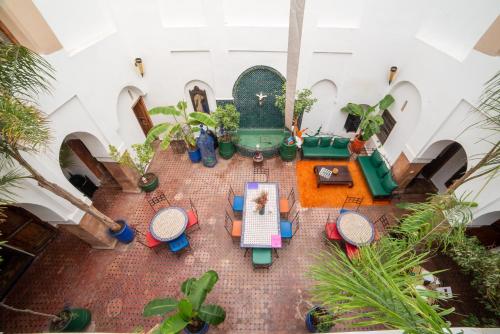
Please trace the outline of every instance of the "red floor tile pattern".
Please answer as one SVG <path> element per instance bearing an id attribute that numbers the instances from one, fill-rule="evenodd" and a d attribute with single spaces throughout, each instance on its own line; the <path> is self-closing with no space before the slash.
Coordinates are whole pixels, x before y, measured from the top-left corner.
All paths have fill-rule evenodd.
<path id="1" fill-rule="evenodd" d="M 337 209 L 301 209 L 301 227 L 291 243 L 283 248 L 270 269 L 252 270 L 250 253 L 244 258 L 244 252 L 230 237 L 224 228 L 224 209 L 227 204 L 227 192 L 230 184 L 239 193 L 243 192 L 244 183 L 253 179 L 252 160 L 238 156 L 230 160 L 220 160 L 217 166 L 211 169 L 189 162 L 186 155 L 175 155 L 170 151 L 157 154 L 151 168 L 160 178 L 160 187 L 173 205 L 187 207 L 190 197 L 197 207 L 201 223 L 201 230 L 190 233 L 192 250 L 183 254 L 178 258 L 164 248 L 157 253 L 137 242 L 127 245 L 121 245 L 112 251 L 92 249 L 71 234 L 62 231 L 22 277 L 5 301 L 13 306 L 30 308 L 43 312 L 55 312 L 66 305 L 90 308 L 97 332 L 130 332 L 139 327 L 149 329 L 160 319 L 146 319 L 141 316 L 143 306 L 154 297 L 181 296 L 179 286 L 186 278 L 199 275 L 210 268 L 219 272 L 220 280 L 208 298 L 207 302 L 221 304 L 227 311 L 226 321 L 210 332 L 217 333 L 266 333 L 305 332 L 304 314 L 311 305 L 306 294 L 311 282 L 305 275 L 316 251 L 325 248 L 322 236 L 323 227 L 328 213 L 337 214 Z M 124 218 L 141 231 L 145 231 L 154 212 L 148 204 L 145 194 L 124 194 L 112 187 L 102 187 L 94 197 L 94 205 L 113 218 Z M 47 319 L 0 310 L 0 330 L 7 332 L 37 332 L 47 330 Z M 281 193 L 287 193 L 296 184 L 294 163 L 284 163 L 279 159 L 270 159 L 265 164 L 270 170 L 270 181 L 279 182 Z M 374 218 L 394 207 L 363 207 L 362 212 Z M 331 331 L 353 330 L 348 324 L 338 324 Z"/>

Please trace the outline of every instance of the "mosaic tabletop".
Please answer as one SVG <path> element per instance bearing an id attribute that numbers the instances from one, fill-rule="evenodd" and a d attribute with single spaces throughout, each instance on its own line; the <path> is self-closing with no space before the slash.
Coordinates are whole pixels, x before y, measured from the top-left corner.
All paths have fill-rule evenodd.
<path id="1" fill-rule="evenodd" d="M 279 196 L 278 185 L 275 183 L 262 183 L 252 182 L 245 185 L 245 189 L 243 215 L 243 221 L 241 241 L 241 247 L 250 248 L 277 248 L 281 247 L 280 223 L 279 202 Z M 261 215 L 256 208 L 257 204 L 253 201 L 263 192 L 268 192 L 268 200 L 265 209 L 264 214 Z"/>
<path id="2" fill-rule="evenodd" d="M 185 231 L 187 224 L 188 220 L 187 215 L 184 209 L 176 207 L 167 207 L 169 208 L 164 208 L 158 211 L 151 221 L 150 226 L 150 231 L 154 238 L 161 241 L 170 241 L 175 239 L 181 235 Z"/>
<path id="3" fill-rule="evenodd" d="M 360 246 L 368 244 L 372 242 L 374 238 L 374 228 L 372 223 L 364 216 L 356 212 L 347 212 L 340 215 L 337 220 L 337 228 L 339 232 L 346 242 L 356 246 Z"/>

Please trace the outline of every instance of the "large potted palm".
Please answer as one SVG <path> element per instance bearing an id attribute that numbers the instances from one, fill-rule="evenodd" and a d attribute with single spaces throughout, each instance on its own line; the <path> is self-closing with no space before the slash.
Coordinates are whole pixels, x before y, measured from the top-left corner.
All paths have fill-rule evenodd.
<path id="1" fill-rule="evenodd" d="M 356 153 L 361 152 L 366 142 L 374 135 L 380 132 L 380 128 L 384 122 L 381 113 L 390 106 L 394 102 L 394 98 L 388 94 L 374 106 L 362 105 L 353 103 L 349 103 L 340 110 L 342 111 L 360 118 L 360 123 L 357 134 L 351 145 L 351 150 Z"/>
<path id="2" fill-rule="evenodd" d="M 109 145 L 110 156 L 117 162 L 134 170 L 139 174 L 138 186 L 145 192 L 152 192 L 157 188 L 159 183 L 157 175 L 146 171 L 154 155 L 154 151 L 151 145 L 143 143 L 144 144 L 133 144 L 132 147 L 135 153 L 133 157 L 127 150 L 122 154 L 120 154 L 115 146 Z"/>
<path id="3" fill-rule="evenodd" d="M 149 131 L 145 143 L 150 144 L 162 135 L 160 146 L 161 149 L 166 150 L 170 145 L 172 141 L 179 137 L 185 142 L 188 148 L 188 153 L 190 160 L 194 163 L 201 162 L 201 156 L 200 151 L 196 144 L 195 133 L 200 131 L 199 125 L 204 125 L 208 127 L 215 127 L 217 123 L 213 120 L 211 116 L 202 112 L 195 112 L 187 113 L 187 102 L 181 101 L 175 106 L 168 106 L 156 107 L 148 111 L 152 115 L 160 115 L 171 116 L 175 122 L 166 122 L 158 124 Z"/>
<path id="4" fill-rule="evenodd" d="M 113 230 L 118 231 L 123 227 L 98 210 L 92 205 L 75 196 L 60 186 L 47 179 L 25 159 L 26 155 L 39 153 L 45 150 L 52 138 L 48 118 L 36 108 L 36 98 L 39 93 L 50 91 L 54 71 L 50 64 L 42 57 L 23 46 L 0 43 L 0 154 L 3 161 L 17 162 L 21 169 L 1 168 L 0 180 L 9 175 L 9 180 L 15 181 L 21 178 L 29 178 L 35 180 L 39 186 L 66 200 L 81 210 L 87 213 Z"/>
<path id="5" fill-rule="evenodd" d="M 213 117 L 217 123 L 221 135 L 219 139 L 219 153 L 222 158 L 226 159 L 230 159 L 233 155 L 235 151 L 235 147 L 232 141 L 232 134 L 237 131 L 239 127 L 240 113 L 236 109 L 236 107 L 232 104 L 225 104 L 227 105 L 217 107 L 216 111 L 213 113 Z"/>
<path id="6" fill-rule="evenodd" d="M 215 271 L 209 270 L 203 274 L 200 278 L 190 278 L 182 283 L 181 288 L 184 298 L 178 300 L 169 297 L 150 301 L 144 308 L 143 315 L 147 317 L 154 316 L 160 316 L 165 317 L 159 327 L 159 332 L 163 334 L 178 333 L 182 331 L 187 334 L 204 333 L 208 332 L 210 325 L 218 325 L 224 321 L 226 314 L 224 309 L 218 305 L 212 304 L 205 305 L 204 302 L 209 292 L 211 291 L 218 280 L 218 276 Z"/>

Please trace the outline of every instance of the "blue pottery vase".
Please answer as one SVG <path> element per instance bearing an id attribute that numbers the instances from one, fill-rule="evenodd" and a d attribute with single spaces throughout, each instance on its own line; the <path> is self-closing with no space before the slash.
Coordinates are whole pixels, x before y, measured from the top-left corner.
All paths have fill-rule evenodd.
<path id="1" fill-rule="evenodd" d="M 119 241 L 126 244 L 132 242 L 135 236 L 134 232 L 130 226 L 129 226 L 125 220 L 117 220 L 116 222 L 123 226 L 122 227 L 118 232 L 115 232 L 110 229 L 109 231 L 110 235 L 117 239 Z"/>
<path id="2" fill-rule="evenodd" d="M 190 150 L 188 150 L 188 155 L 191 161 L 191 162 L 195 163 L 199 163 L 201 160 L 201 153 L 199 148 L 195 148 L 197 149 L 192 151 Z"/>

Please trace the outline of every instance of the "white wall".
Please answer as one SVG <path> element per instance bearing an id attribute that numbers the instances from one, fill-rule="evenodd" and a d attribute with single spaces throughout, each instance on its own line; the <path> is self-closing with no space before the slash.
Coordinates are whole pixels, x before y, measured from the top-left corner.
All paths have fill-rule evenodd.
<path id="1" fill-rule="evenodd" d="M 212 89 L 215 100 L 231 98 L 234 81 L 243 71 L 255 65 L 270 65 L 282 74 L 286 73 L 289 1 L 199 0 L 188 2 L 169 0 L 151 1 L 119 0 L 85 1 L 33 0 L 63 45 L 65 49 L 46 57 L 58 70 L 54 94 L 40 98 L 41 109 L 50 115 L 58 146 L 69 130 L 90 132 L 106 147 L 111 144 L 123 149 L 142 138 L 130 118 L 124 119 L 123 113 L 128 107 L 122 94 L 124 87 L 135 86 L 145 95 L 146 106 L 172 105 L 183 99 L 188 100 L 185 85 L 193 80 L 200 80 Z M 470 4 L 467 0 L 439 3 L 428 0 L 420 1 L 317 0 L 306 2 L 299 69 L 298 88 L 309 88 L 323 80 L 329 80 L 337 86 L 335 99 L 329 96 L 326 87 L 316 86 L 315 91 L 322 99 L 305 121 L 314 127 L 322 123 L 325 131 L 344 136 L 343 127 L 346 116 L 339 109 L 348 102 L 373 104 L 390 91 L 399 98 L 393 109 L 398 110 L 400 99 L 417 99 L 413 90 L 398 88 L 401 81 L 417 88 L 420 99 L 419 116 L 414 108 L 396 115 L 398 123 L 394 133 L 383 150 L 392 163 L 402 150 L 411 161 L 417 162 L 432 143 L 443 139 L 460 141 L 469 156 L 484 150 L 486 143 L 476 144 L 477 134 L 473 130 L 457 140 L 463 119 L 469 116 L 463 106 L 476 102 L 484 84 L 500 67 L 500 60 L 470 49 L 499 13 L 498 2 L 493 0 L 475 2 L 468 16 Z M 494 190 L 500 181 L 496 180 L 480 193 L 478 214 L 499 210 L 498 194 Z M 51 178 L 71 189 L 62 173 L 53 172 L 54 163 L 41 167 Z M 145 70 L 144 78 L 138 76 L 133 64 L 135 57 L 143 58 Z M 400 68 L 396 81 L 389 87 L 387 80 L 389 68 L 394 65 Z M 481 189 L 483 181 L 478 179 L 464 187 L 464 191 Z M 452 40 L 452 46 L 442 45 L 445 40 Z M 440 15 L 441 8 L 447 8 L 447 15 Z M 164 118 L 159 115 L 152 120 L 157 122 Z M 98 159 L 108 159 L 104 151 Z"/>

